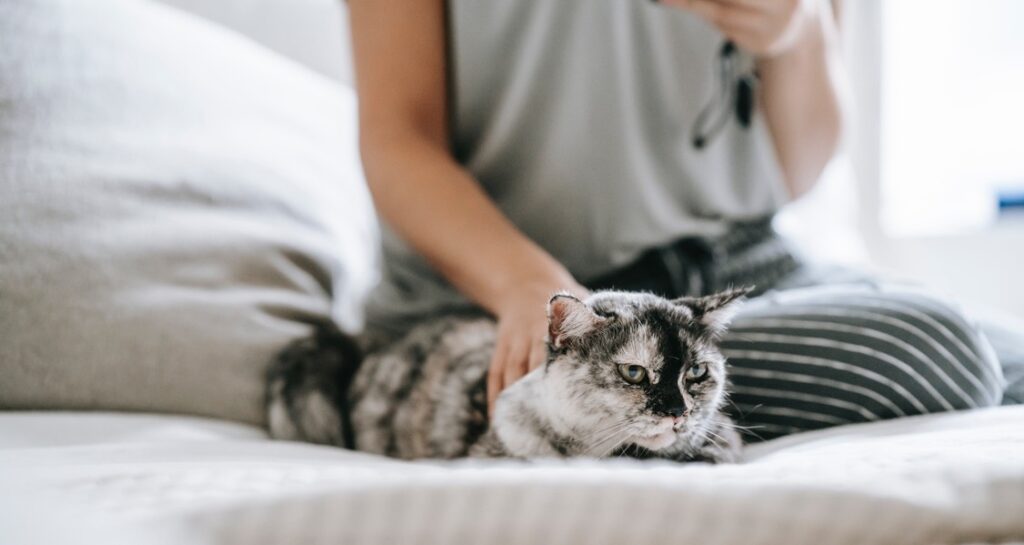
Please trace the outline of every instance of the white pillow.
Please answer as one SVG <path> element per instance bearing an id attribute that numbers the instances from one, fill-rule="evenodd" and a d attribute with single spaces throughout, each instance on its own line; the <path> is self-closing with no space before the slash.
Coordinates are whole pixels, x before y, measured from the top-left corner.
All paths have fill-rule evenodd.
<path id="1" fill-rule="evenodd" d="M 335 318 L 344 326 L 358 327 L 363 299 L 376 279 L 378 233 L 358 161 L 353 94 L 227 31 L 146 0 L 6 0 L 0 3 L 0 340 L 0 408 L 108 409 L 191 413 L 260 423 L 264 368 L 283 345 L 308 332 L 308 323 Z"/>

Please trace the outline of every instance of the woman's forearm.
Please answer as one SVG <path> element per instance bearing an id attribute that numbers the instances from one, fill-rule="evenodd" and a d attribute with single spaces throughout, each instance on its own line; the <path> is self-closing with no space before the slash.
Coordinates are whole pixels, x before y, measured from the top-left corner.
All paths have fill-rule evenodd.
<path id="1" fill-rule="evenodd" d="M 411 132 L 383 135 L 376 141 L 364 132 L 363 153 L 367 176 L 376 205 L 383 218 L 459 290 L 494 314 L 526 286 L 540 284 L 539 289 L 549 293 L 555 290 L 572 288 L 576 283 L 567 271 L 545 251 L 519 231 L 501 212 L 472 177 L 434 142 Z"/>
<path id="2" fill-rule="evenodd" d="M 777 55 L 761 57 L 758 64 L 762 82 L 761 102 L 773 140 L 783 175 L 792 197 L 796 198 L 811 189 L 839 146 L 842 130 L 845 79 L 842 70 L 836 21 L 827 2 L 815 2 L 811 19 L 794 45 Z"/>
<path id="3" fill-rule="evenodd" d="M 512 305 L 506 300 L 532 286 L 538 294 L 535 307 L 542 310 L 544 299 L 551 291 L 573 287 L 572 279 L 561 265 L 516 229 L 487 196 L 480 185 L 449 154 L 446 99 L 445 8 L 444 0 L 349 0 L 349 8 L 359 101 L 360 143 L 365 172 L 378 212 L 389 225 L 462 293 L 496 315 Z"/>

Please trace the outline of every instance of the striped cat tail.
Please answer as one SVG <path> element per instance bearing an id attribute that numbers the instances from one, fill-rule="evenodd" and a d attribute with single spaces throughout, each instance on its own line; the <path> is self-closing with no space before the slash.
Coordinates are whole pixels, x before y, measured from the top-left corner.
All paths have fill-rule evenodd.
<path id="1" fill-rule="evenodd" d="M 266 406 L 269 431 L 272 438 L 286 440 L 298 440 L 350 448 L 355 446 L 347 408 L 346 393 L 361 359 L 360 351 L 353 339 L 332 326 L 319 328 L 313 336 L 294 341 L 281 352 L 268 371 Z"/>

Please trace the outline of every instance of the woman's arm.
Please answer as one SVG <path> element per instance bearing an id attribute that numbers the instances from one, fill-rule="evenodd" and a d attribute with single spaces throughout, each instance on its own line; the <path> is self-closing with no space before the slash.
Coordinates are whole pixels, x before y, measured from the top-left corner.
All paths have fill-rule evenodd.
<path id="1" fill-rule="evenodd" d="M 777 54 L 762 57 L 759 62 L 762 85 L 761 101 L 781 165 L 792 196 L 796 198 L 811 189 L 838 148 L 842 131 L 843 105 L 846 92 L 836 21 L 828 2 L 810 2 L 807 26 L 791 47 Z"/>
<path id="2" fill-rule="evenodd" d="M 496 316 L 499 322 L 499 338 L 488 381 L 488 392 L 491 402 L 500 390 L 545 360 L 547 324 L 544 312 L 546 299 L 559 290 L 583 291 L 564 267 L 515 228 L 483 191 L 480 185 L 452 157 L 449 152 L 446 101 L 444 0 L 349 0 L 359 106 L 361 151 L 368 182 L 378 211 L 394 230 L 432 263 L 456 288 Z"/>
<path id="3" fill-rule="evenodd" d="M 840 56 L 837 24 L 829 2 L 821 0 L 664 0 L 664 2 L 691 10 L 709 21 L 740 46 L 756 55 L 762 82 L 761 101 L 786 183 L 794 199 L 812 188 L 838 147 L 842 130 L 842 107 L 846 93 Z"/>

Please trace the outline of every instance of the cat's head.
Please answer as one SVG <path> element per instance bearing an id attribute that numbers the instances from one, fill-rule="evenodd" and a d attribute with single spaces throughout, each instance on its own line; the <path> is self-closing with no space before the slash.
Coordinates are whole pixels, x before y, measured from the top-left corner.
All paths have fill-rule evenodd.
<path id="1" fill-rule="evenodd" d="M 618 292 L 597 292 L 583 301 L 569 295 L 556 295 L 548 303 L 550 356 L 544 370 L 544 379 L 556 394 L 558 409 L 567 423 L 581 435 L 576 438 L 592 456 L 604 456 L 621 446 L 636 445 L 655 452 L 670 447 L 684 434 L 699 434 L 725 401 L 725 361 L 718 347 L 718 343 L 741 299 L 750 289 L 736 289 L 704 297 L 669 300 L 651 294 Z"/>

